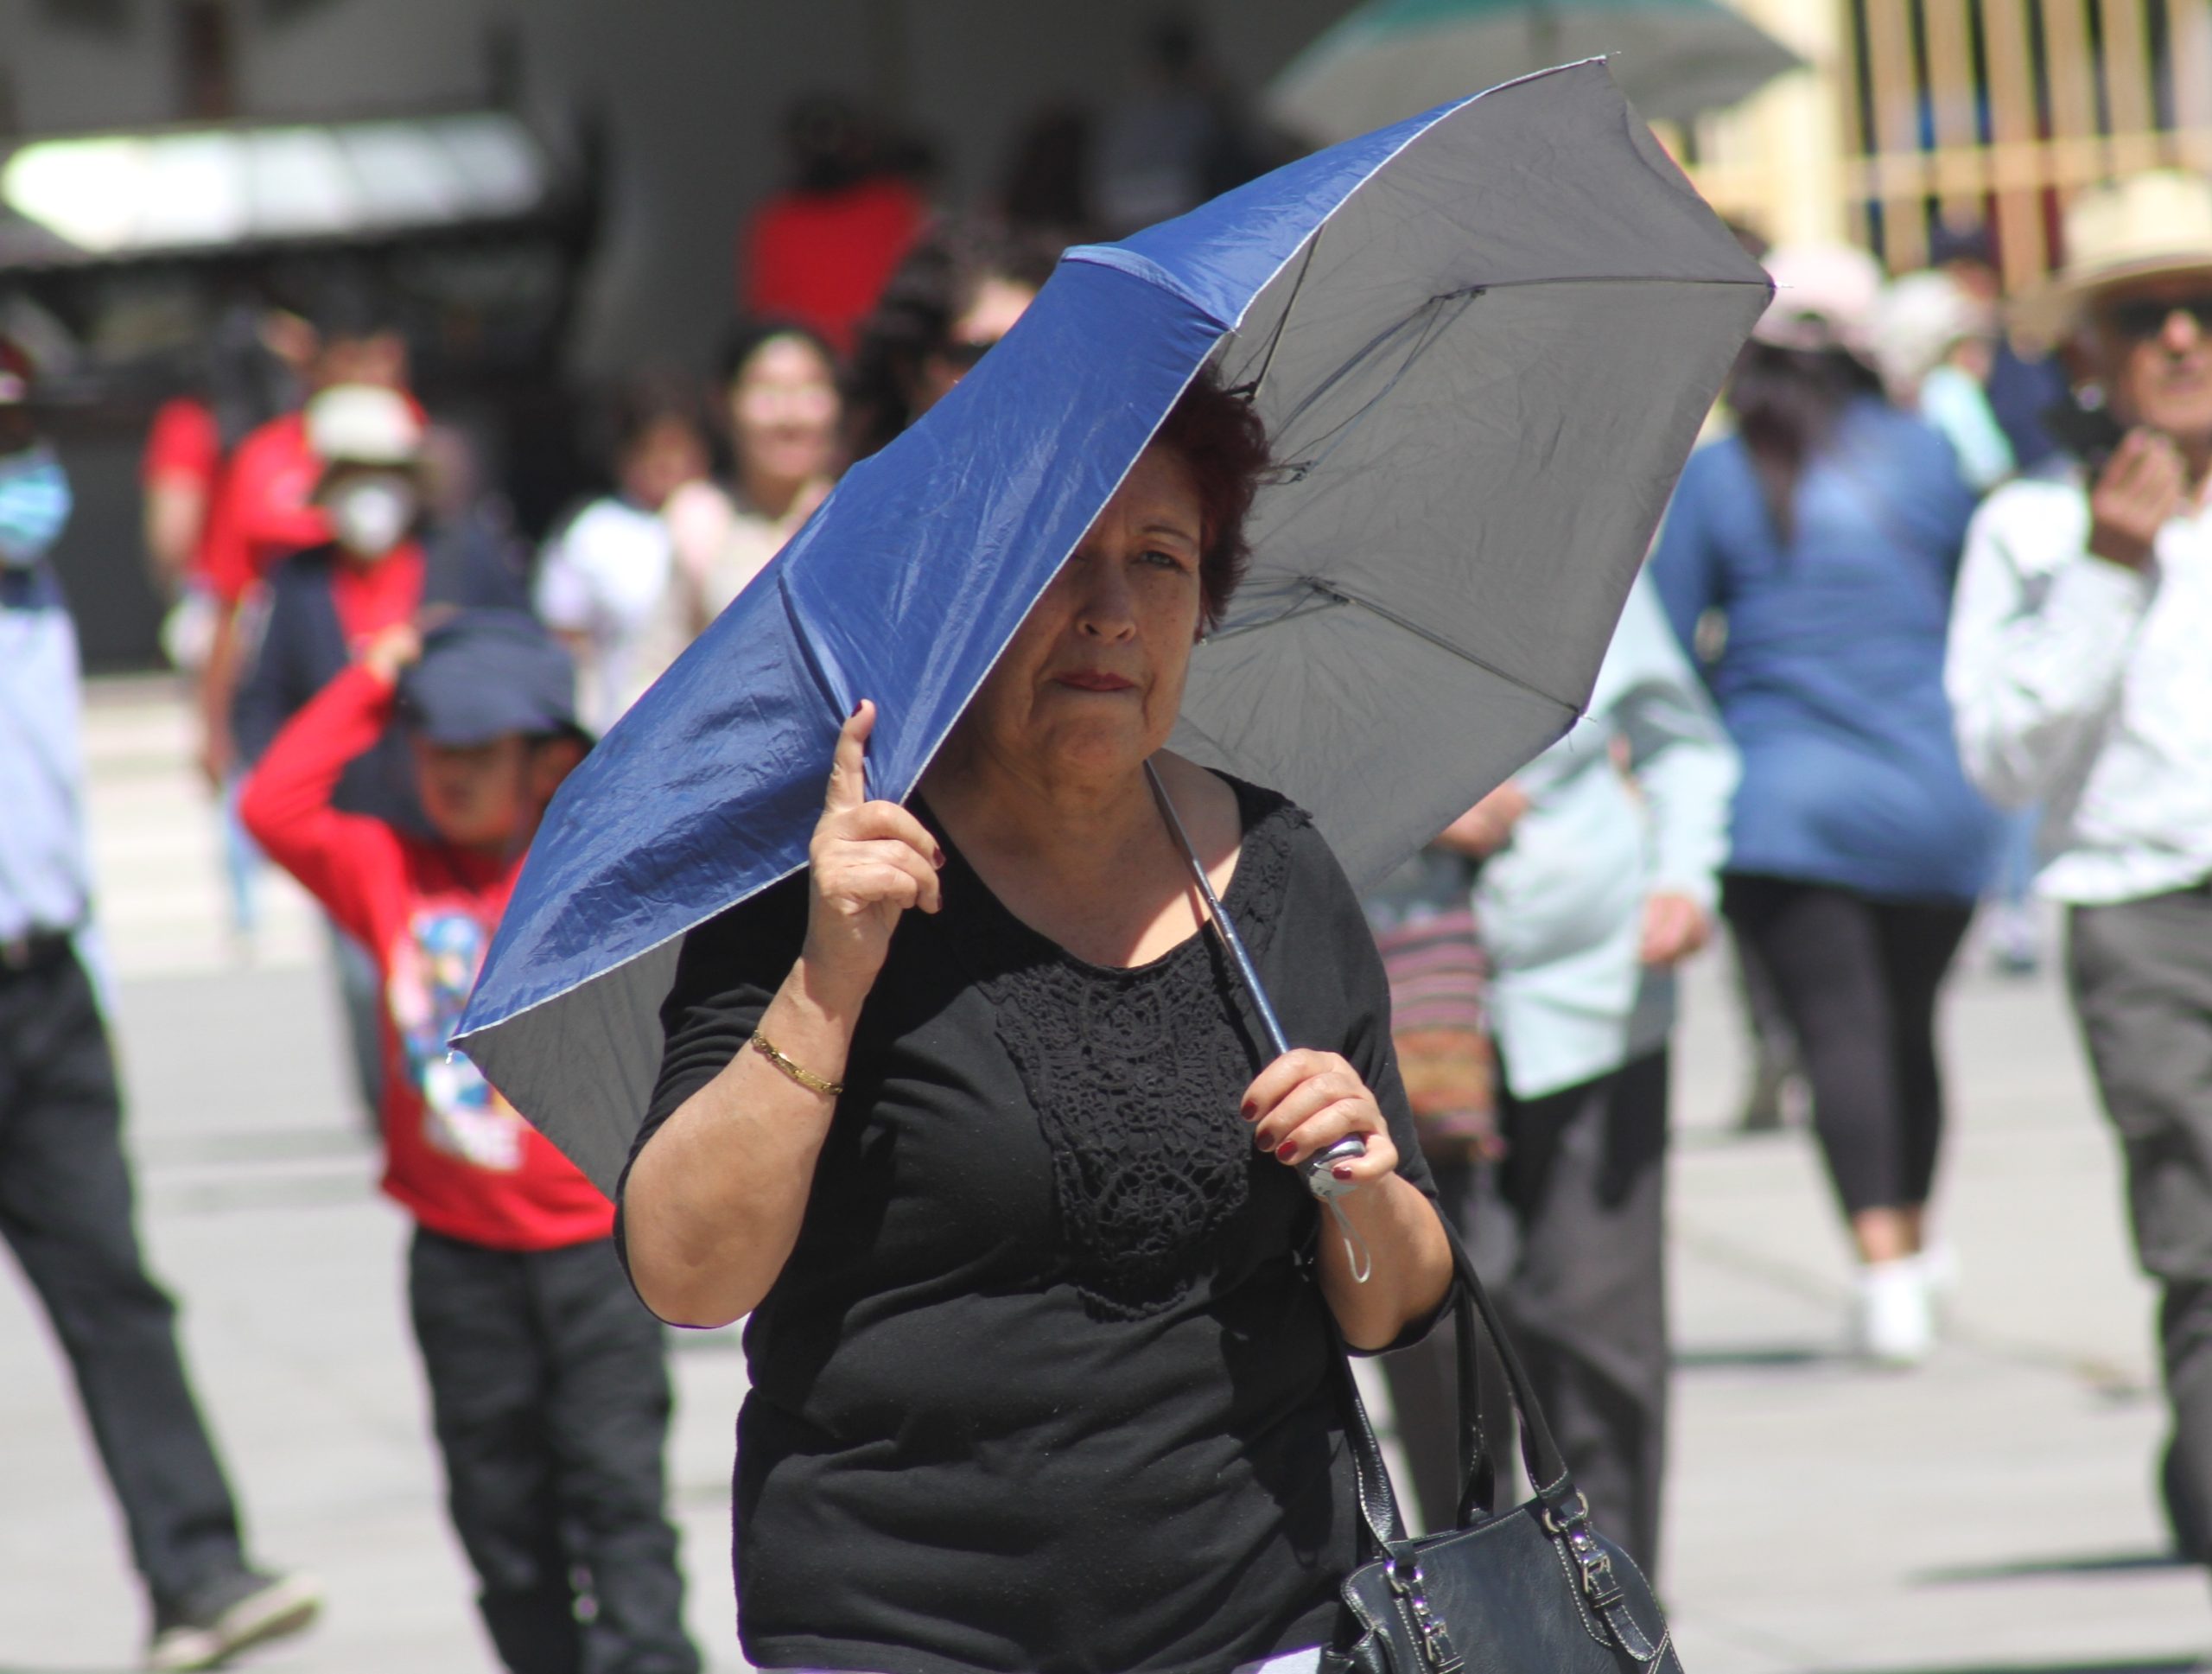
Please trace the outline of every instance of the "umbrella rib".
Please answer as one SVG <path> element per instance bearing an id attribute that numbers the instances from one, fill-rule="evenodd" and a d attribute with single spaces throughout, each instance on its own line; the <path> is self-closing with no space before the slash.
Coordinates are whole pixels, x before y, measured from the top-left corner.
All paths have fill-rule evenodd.
<path id="1" fill-rule="evenodd" d="M 1346 441 L 1356 426 L 1389 398 L 1435 341 L 1441 330 L 1485 292 L 1484 287 L 1473 287 L 1435 297 L 1421 310 L 1401 322 L 1400 330 L 1419 320 L 1421 332 L 1408 351 L 1404 360 L 1382 388 L 1332 429 L 1317 436 L 1304 451 L 1310 456 L 1281 468 L 1282 483 L 1302 481 L 1326 461 Z M 1332 376 L 1330 384 L 1378 351 L 1387 338 L 1378 339 Z M 1446 315 L 1444 305 L 1457 302 L 1460 309 Z M 1311 404 L 1300 408 L 1300 416 Z"/>
<path id="2" fill-rule="evenodd" d="M 1310 271 L 1321 237 L 1328 224 L 1325 220 L 1307 240 L 1300 271 L 1263 353 L 1257 372 L 1251 379 L 1238 383 L 1228 392 L 1255 399 L 1270 369 L 1276 352 Z"/>
<path id="3" fill-rule="evenodd" d="M 1455 643 L 1422 624 L 1389 608 L 1347 592 L 1337 585 L 1317 577 L 1304 577 L 1305 585 L 1315 593 L 1338 602 L 1363 609 L 1431 645 L 1576 716 L 1581 713 L 1581 703 L 1563 699 Z"/>

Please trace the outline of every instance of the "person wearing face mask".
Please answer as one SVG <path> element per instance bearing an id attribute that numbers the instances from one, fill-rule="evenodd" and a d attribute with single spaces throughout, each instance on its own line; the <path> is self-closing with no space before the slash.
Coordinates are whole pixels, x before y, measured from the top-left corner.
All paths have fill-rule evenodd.
<path id="1" fill-rule="evenodd" d="M 32 367 L 15 345 L 0 339 L 0 1231 L 45 1308 L 73 1373 L 91 1435 L 124 1518 L 132 1558 L 149 1594 L 153 1625 L 147 1664 L 156 1669 L 208 1668 L 250 1645 L 304 1629 L 318 1612 L 321 1588 L 311 1576 L 265 1572 L 246 1558 L 237 1505 L 194 1397 L 176 1334 L 175 1302 L 147 1273 L 135 1229 L 132 1180 L 121 1143 L 121 1097 L 102 1007 L 82 945 L 93 930 L 78 716 L 79 672 L 73 624 L 48 555 L 72 511 L 69 485 L 59 461 L 38 437 L 27 409 Z"/>
<path id="2" fill-rule="evenodd" d="M 2082 462 L 2016 479 L 1989 497 L 1970 529 L 1951 627 L 1947 676 L 1964 767 L 1988 796 L 2006 805 L 2043 805 L 2041 893 L 2067 907 L 2069 986 L 2091 1066 L 2123 1152 L 2138 1259 L 2162 1289 L 2158 1326 L 2172 1427 L 2161 1483 L 2177 1549 L 2186 1561 L 2212 1565 L 2212 185 L 2199 175 L 2158 170 L 2084 193 L 2066 215 L 2067 265 L 2029 306 L 2024 325 L 2063 344 L 2086 412 L 2071 415 Z"/>
<path id="3" fill-rule="evenodd" d="M 380 633 L 415 617 L 428 598 L 429 566 L 421 538 L 423 423 L 409 399 L 385 387 L 346 384 L 321 391 L 304 409 L 302 429 L 319 468 L 310 502 L 331 538 L 283 560 L 270 572 L 266 621 L 258 658 L 236 695 L 231 719 L 241 764 L 250 770 L 286 723 Z M 365 1114 L 378 1109 L 382 1075 L 375 969 L 365 952 L 334 926 L 332 943 L 347 1022 L 355 1085 Z M 336 793 L 336 806 L 416 831 L 423 825 L 404 742 L 393 735 L 348 765 Z"/>

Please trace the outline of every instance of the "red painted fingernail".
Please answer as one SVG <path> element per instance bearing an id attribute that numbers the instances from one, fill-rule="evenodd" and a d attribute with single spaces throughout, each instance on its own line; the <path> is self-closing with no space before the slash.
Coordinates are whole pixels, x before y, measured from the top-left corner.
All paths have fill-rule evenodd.
<path id="1" fill-rule="evenodd" d="M 1350 1181 L 1353 1177 L 1353 1170 L 1349 1163 L 1340 1163 L 1333 1167 L 1332 1170 L 1334 1178 L 1340 1181 Z"/>
<path id="2" fill-rule="evenodd" d="M 857 717 L 866 700 L 862 699 L 855 703 L 848 718 Z"/>
<path id="3" fill-rule="evenodd" d="M 941 846 L 933 846 L 932 862 L 937 868 L 941 869 L 946 864 L 946 856 Z"/>
<path id="4" fill-rule="evenodd" d="M 1240 1105 L 1240 1111 L 1243 1119 L 1250 1121 L 1255 1118 L 1257 1112 L 1255 1104 L 1248 1099 Z"/>
<path id="5" fill-rule="evenodd" d="M 1287 1162 L 1293 1160 L 1297 1153 L 1297 1147 L 1294 1142 L 1287 1141 L 1276 1148 L 1275 1154 L 1279 1160 Z"/>

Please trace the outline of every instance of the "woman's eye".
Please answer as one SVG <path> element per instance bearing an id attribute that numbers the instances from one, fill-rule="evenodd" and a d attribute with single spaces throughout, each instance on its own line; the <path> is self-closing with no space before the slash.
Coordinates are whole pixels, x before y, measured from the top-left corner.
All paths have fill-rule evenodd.
<path id="1" fill-rule="evenodd" d="M 1159 549 L 1148 549 L 1140 554 L 1141 561 L 1180 571 L 1186 567 L 1184 560 L 1175 555 Z"/>

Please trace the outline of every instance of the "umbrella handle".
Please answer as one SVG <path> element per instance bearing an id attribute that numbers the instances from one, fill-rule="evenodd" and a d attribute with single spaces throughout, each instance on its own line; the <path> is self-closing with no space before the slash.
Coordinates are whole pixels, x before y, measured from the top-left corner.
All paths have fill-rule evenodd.
<path id="1" fill-rule="evenodd" d="M 1153 762 L 1147 758 L 1144 770 L 1167 824 L 1186 856 L 1213 926 L 1249 996 L 1274 1054 L 1280 1057 L 1291 1049 L 1272 1002 L 1231 920 L 1224 909 L 1205 867 Z M 1333 1176 L 1336 1163 L 1365 1154 L 1364 1141 L 1349 1136 L 1308 1160 L 1306 1171 L 1309 1189 L 1336 1214 L 1351 1246 L 1357 1238 L 1334 1200 L 1348 1187 Z M 1364 1283 L 1366 1262 L 1355 1258 L 1356 1277 Z M 1360 1256 L 1364 1256 L 1363 1242 L 1359 1243 Z"/>

